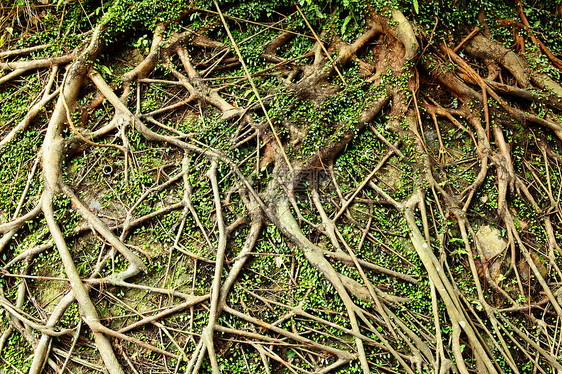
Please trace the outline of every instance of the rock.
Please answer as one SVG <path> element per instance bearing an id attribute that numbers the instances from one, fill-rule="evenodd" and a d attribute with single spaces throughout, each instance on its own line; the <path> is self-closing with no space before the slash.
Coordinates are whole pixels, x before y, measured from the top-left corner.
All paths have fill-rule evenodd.
<path id="1" fill-rule="evenodd" d="M 507 241 L 501 237 L 500 231 L 496 229 L 489 226 L 481 226 L 477 233 L 477 237 L 482 248 L 483 253 L 486 258 L 486 260 L 498 255 L 507 247 Z"/>
<path id="2" fill-rule="evenodd" d="M 501 263 L 502 262 L 491 260 L 503 252 L 507 248 L 508 244 L 506 240 L 502 238 L 500 231 L 489 226 L 481 226 L 476 234 L 479 243 L 484 257 L 481 263 L 488 263 L 488 268 L 492 278 L 497 281 L 501 274 Z"/>
<path id="3" fill-rule="evenodd" d="M 92 199 L 94 200 L 91 200 L 88 206 L 89 210 L 93 212 L 100 212 L 103 208 L 101 204 L 97 199 Z"/>
<path id="4" fill-rule="evenodd" d="M 533 271 L 524 257 L 518 263 L 518 270 L 522 280 L 526 282 L 532 273 L 533 275 Z M 538 254 L 534 252 L 530 252 L 530 256 L 542 277 L 545 277 L 547 273 L 547 269 L 543 262 L 541 258 Z"/>
<path id="5" fill-rule="evenodd" d="M 426 144 L 431 148 L 435 148 L 439 147 L 439 138 L 437 132 L 433 131 L 426 131 L 425 130 L 424 135 L 426 142 Z"/>

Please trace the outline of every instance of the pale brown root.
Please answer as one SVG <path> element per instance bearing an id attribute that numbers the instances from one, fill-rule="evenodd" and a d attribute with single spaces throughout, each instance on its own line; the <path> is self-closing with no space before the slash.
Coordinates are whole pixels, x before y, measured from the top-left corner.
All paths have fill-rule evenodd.
<path id="1" fill-rule="evenodd" d="M 51 344 L 51 336 L 43 333 L 34 351 L 34 355 L 31 367 L 30 366 L 29 374 L 40 374 L 49 355 Z M 53 327 L 57 325 L 68 307 L 75 301 L 74 293 L 70 291 L 59 301 L 56 307 L 51 314 L 45 326 Z"/>
<path id="2" fill-rule="evenodd" d="M 89 296 L 88 292 L 79 275 L 72 257 L 62 233 L 54 216 L 52 201 L 60 187 L 61 177 L 61 168 L 63 156 L 62 139 L 61 135 L 67 114 L 67 103 L 75 103 L 81 85 L 84 72 L 88 67 L 84 62 L 95 56 L 101 52 L 99 38 L 104 29 L 103 24 L 95 30 L 90 44 L 82 55 L 83 59 L 78 60 L 69 71 L 69 77 L 67 82 L 61 90 L 61 96 L 58 101 L 48 126 L 43 145 L 42 154 L 45 191 L 41 199 L 41 209 L 44 213 L 47 225 L 59 252 L 64 267 L 71 284 L 72 289 L 83 313 L 85 321 L 92 330 L 100 353 L 108 370 L 113 374 L 122 374 L 123 371 L 116 357 L 110 342 L 104 334 L 99 332 L 97 328 L 100 323 L 96 309 Z"/>
<path id="3" fill-rule="evenodd" d="M 217 374 L 220 372 L 217 360 L 213 341 L 214 327 L 218 318 L 221 280 L 224 262 L 225 253 L 227 241 L 226 232 L 220 196 L 218 187 L 217 174 L 217 161 L 213 161 L 207 176 L 210 179 L 213 193 L 219 234 L 219 238 L 216 257 L 215 272 L 211 289 L 211 296 L 209 318 L 209 322 L 206 328 L 203 329 L 202 336 L 209 354 L 213 373 Z"/>
<path id="4" fill-rule="evenodd" d="M 41 44 L 43 45 L 39 45 L 31 47 L 14 50 L 12 50 L 4 51 L 0 52 L 0 58 L 7 58 L 20 55 L 27 54 L 43 50 L 50 47 L 52 45 L 48 44 Z"/>
<path id="5" fill-rule="evenodd" d="M 74 54 L 65 55 L 65 56 L 34 60 L 29 61 L 13 62 L 6 62 L 0 63 L 0 71 L 7 70 L 12 70 L 12 72 L 1 77 L 0 78 L 0 84 L 3 84 L 9 81 L 18 76 L 23 74 L 28 71 L 43 68 L 51 67 L 55 65 L 59 65 L 66 64 L 73 61 L 76 57 Z"/>
<path id="6" fill-rule="evenodd" d="M 71 282 L 72 289 L 84 315 L 85 321 L 93 331 L 98 348 L 106 366 L 111 374 L 122 374 L 124 373 L 114 353 L 110 342 L 104 334 L 99 331 L 99 316 L 77 271 L 73 260 L 59 227 L 54 218 L 54 214 L 51 201 L 53 195 L 46 194 L 48 198 L 44 200 L 43 209 L 47 223 L 61 257 L 67 275 Z"/>
<path id="7" fill-rule="evenodd" d="M 357 308 L 349 296 L 338 274 L 324 257 L 321 251 L 303 235 L 288 207 L 287 201 L 278 201 L 274 212 L 267 212 L 270 218 L 282 232 L 294 242 L 303 252 L 308 261 L 332 284 L 340 296 L 347 310 L 353 331 L 359 333 L 359 327 L 356 316 Z M 357 348 L 360 361 L 364 372 L 370 372 L 366 358 L 362 339 L 355 338 Z M 403 361 L 401 357 L 395 357 L 407 372 L 413 373 L 407 364 Z M 388 345 L 387 349 L 391 352 L 395 351 Z"/>

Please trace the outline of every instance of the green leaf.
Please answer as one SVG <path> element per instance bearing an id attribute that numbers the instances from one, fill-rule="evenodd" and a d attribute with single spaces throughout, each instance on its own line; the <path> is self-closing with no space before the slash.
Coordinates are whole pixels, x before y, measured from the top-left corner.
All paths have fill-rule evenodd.
<path id="1" fill-rule="evenodd" d="M 325 17 L 325 15 L 323 14 L 318 6 L 314 6 L 314 9 L 316 13 L 316 16 L 320 19 L 326 18 Z"/>
<path id="2" fill-rule="evenodd" d="M 106 66 L 105 65 L 101 65 L 101 70 L 106 74 L 110 76 L 114 75 L 113 74 L 111 70 Z"/>
<path id="3" fill-rule="evenodd" d="M 417 0 L 413 0 L 413 4 L 414 8 L 416 14 L 419 14 L 419 5 Z"/>
<path id="4" fill-rule="evenodd" d="M 351 15 L 349 15 L 344 19 L 343 24 L 341 28 L 341 34 L 345 34 L 345 33 L 347 26 L 351 19 L 352 18 Z"/>

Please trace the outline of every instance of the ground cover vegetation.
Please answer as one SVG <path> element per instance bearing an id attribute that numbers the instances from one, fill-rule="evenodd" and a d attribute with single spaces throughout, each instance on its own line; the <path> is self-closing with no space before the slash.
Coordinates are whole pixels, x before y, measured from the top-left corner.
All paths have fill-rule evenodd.
<path id="1" fill-rule="evenodd" d="M 223 373 L 552 373 L 562 371 L 562 253 L 561 249 L 562 137 L 562 6 L 558 1 L 316 0 L 215 1 L 95 0 L 4 0 L 0 8 L 0 371 L 7 373 Z"/>

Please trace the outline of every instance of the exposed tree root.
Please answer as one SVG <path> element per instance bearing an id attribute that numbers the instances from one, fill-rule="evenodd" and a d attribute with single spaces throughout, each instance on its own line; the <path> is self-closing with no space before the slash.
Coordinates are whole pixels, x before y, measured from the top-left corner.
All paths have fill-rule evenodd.
<path id="1" fill-rule="evenodd" d="M 28 72 L 51 68 L 43 88 L 25 113 L 0 141 L 0 152 L 10 152 L 22 135 L 36 126 L 44 112 L 49 116 L 39 154 L 12 176 L 26 175 L 9 215 L 0 215 L 0 252 L 6 256 L 1 272 L 8 283 L 19 282 L 15 294 L 3 287 L 0 302 L 10 321 L 0 337 L 0 352 L 14 333 L 22 335 L 34 351 L 29 373 L 41 373 L 47 365 L 58 373 L 80 364 L 98 370 L 102 367 L 78 357 L 78 347 L 86 345 L 85 330 L 91 333 L 105 369 L 110 373 L 159 371 L 221 373 L 236 348 L 250 373 L 249 353 L 267 374 L 280 371 L 329 373 L 351 364 L 365 374 L 392 367 L 399 372 L 492 373 L 562 370 L 558 355 L 562 313 L 560 226 L 562 85 L 543 72 L 535 72 L 523 55 L 492 40 L 484 11 L 479 15 L 482 28 L 470 28 L 453 50 L 435 33 L 439 19 L 428 37 L 395 8 L 365 10 L 365 27 L 347 43 L 335 31 L 319 30 L 303 7 L 290 7 L 292 15 L 276 14 L 277 22 L 264 24 L 231 16 L 213 0 L 217 12 L 186 6 L 176 21 L 191 13 L 208 18 L 206 27 L 171 28 L 171 22 L 155 22 L 144 56 L 119 73 L 93 70 L 106 46 L 109 17 L 101 19 L 85 45 L 63 56 L 19 61 L 19 56 L 44 51 L 48 45 L 0 52 L 1 89 Z M 520 1 L 516 4 L 522 23 L 504 21 L 505 26 L 522 28 L 553 65 L 561 68 L 559 60 L 533 32 Z M 41 281 L 65 284 L 48 309 L 35 300 L 40 291 L 29 286 Z M 56 248 L 64 275 L 32 271 L 43 256 Z M 251 57 L 245 43 L 274 31 Z M 314 43 L 306 50 L 287 52 L 301 37 Z M 63 322 L 75 301 L 79 307 L 78 322 Z M 285 25 L 293 16 L 304 23 L 298 33 Z M 273 265 L 258 275 L 254 269 L 266 257 Z M 73 160 L 87 160 L 86 170 L 72 170 Z M 114 205 L 101 206 L 99 194 L 103 189 Z M 315 300 L 325 287 L 335 300 Z M 357 169 L 349 169 L 348 153 L 357 159 Z M 525 39 L 514 38 L 520 52 L 525 49 Z M 534 143 L 520 132 L 536 133 Z M 139 164 L 151 156 L 150 170 Z M 300 292 L 306 283 L 313 279 L 313 288 Z M 79 222 L 68 230 L 68 216 Z M 114 304 L 125 312 L 112 316 Z M 376 126 L 378 117 L 385 121 L 385 129 Z M 140 294 L 135 306 L 127 297 Z M 256 58 L 264 66 L 255 70 Z M 84 249 L 90 239 L 97 244 Z"/>

